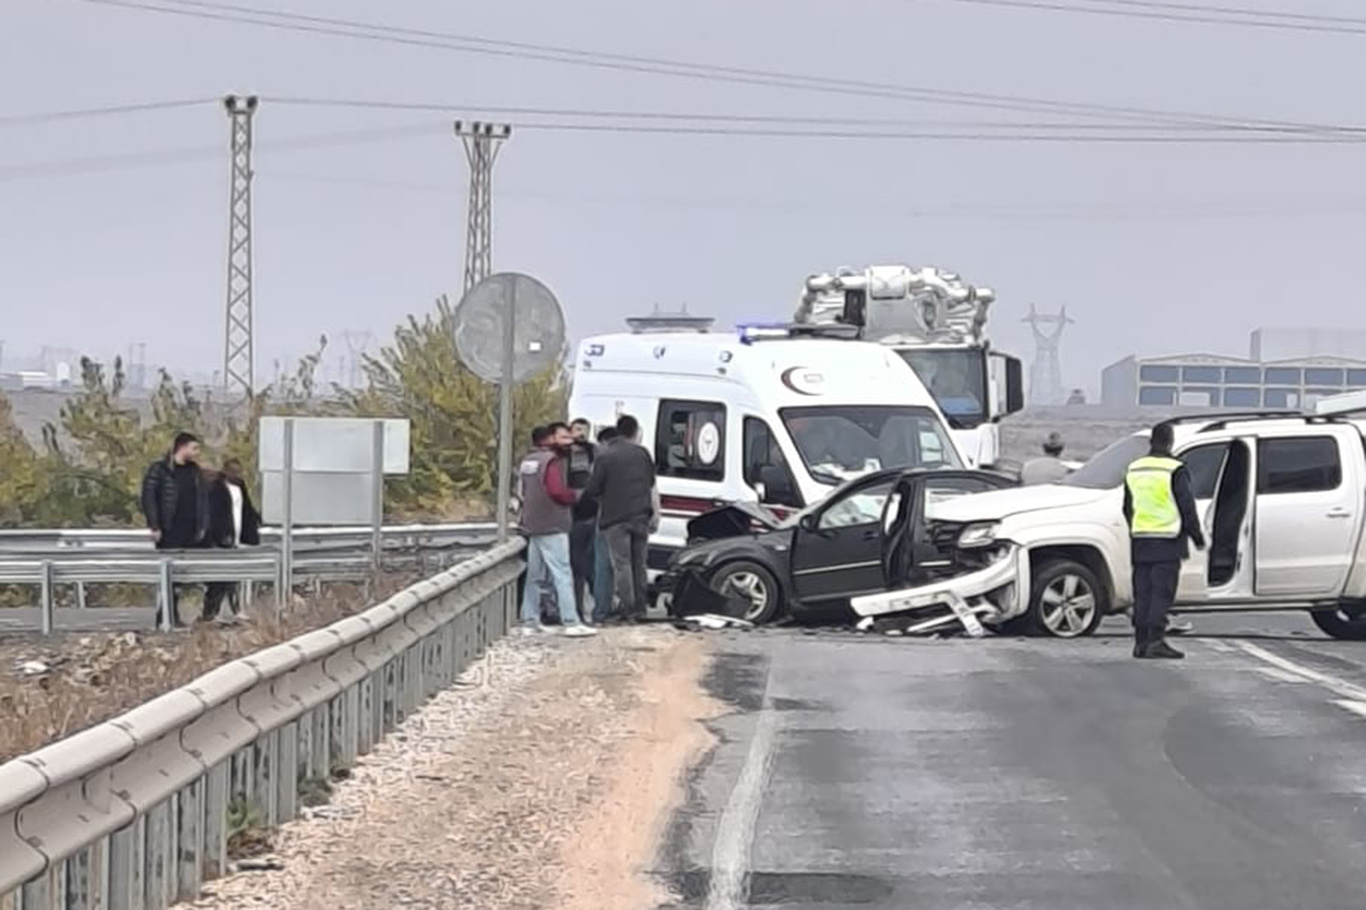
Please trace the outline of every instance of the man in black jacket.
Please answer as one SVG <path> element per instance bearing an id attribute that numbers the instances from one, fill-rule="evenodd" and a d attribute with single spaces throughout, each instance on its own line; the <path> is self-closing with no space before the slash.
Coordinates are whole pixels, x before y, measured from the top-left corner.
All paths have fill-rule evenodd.
<path id="1" fill-rule="evenodd" d="M 585 591 L 593 583 L 595 562 L 594 543 L 597 533 L 597 505 L 592 500 L 581 497 L 572 508 L 573 524 L 570 535 L 570 553 L 574 591 L 579 615 L 586 620 L 590 617 L 585 602 Z M 597 449 L 589 439 L 590 424 L 588 420 L 579 417 L 570 424 L 573 443 L 566 456 L 568 485 L 571 490 L 580 491 L 586 489 L 591 479 Z"/>
<path id="2" fill-rule="evenodd" d="M 222 471 L 209 486 L 210 538 L 214 547 L 233 549 L 242 546 L 259 546 L 261 518 L 253 503 L 246 486 L 240 460 L 233 458 L 225 461 Z M 217 619 L 224 598 L 229 602 L 231 621 L 236 621 L 240 617 L 239 596 L 240 584 L 233 582 L 213 582 L 208 585 L 205 597 L 204 620 Z"/>
<path id="3" fill-rule="evenodd" d="M 599 453 L 594 466 L 592 478 L 583 497 L 597 502 L 599 527 L 608 544 L 613 572 L 617 607 L 624 619 L 637 622 L 644 618 L 647 608 L 647 553 L 648 537 L 657 526 L 658 518 L 655 495 L 655 465 L 650 453 L 639 444 L 640 428 L 638 421 L 630 415 L 623 415 L 617 420 L 618 440 Z"/>
<path id="4" fill-rule="evenodd" d="M 141 494 L 141 508 L 157 549 L 168 550 L 200 548 L 207 545 L 209 526 L 208 489 L 197 461 L 200 453 L 200 440 L 192 434 L 182 432 L 176 436 L 167 457 L 152 463 L 145 472 Z M 175 597 L 172 593 L 170 608 L 171 624 L 181 626 Z"/>
<path id="5" fill-rule="evenodd" d="M 1123 511 L 1130 530 L 1133 579 L 1135 643 L 1133 657 L 1141 659 L 1181 659 L 1184 655 L 1166 642 L 1167 614 L 1175 599 L 1179 585 L 1181 564 L 1189 555 L 1189 544 L 1204 550 L 1205 543 L 1187 468 L 1172 453 L 1174 434 L 1172 424 L 1162 423 L 1152 429 L 1149 455 L 1129 465 L 1125 480 Z"/>

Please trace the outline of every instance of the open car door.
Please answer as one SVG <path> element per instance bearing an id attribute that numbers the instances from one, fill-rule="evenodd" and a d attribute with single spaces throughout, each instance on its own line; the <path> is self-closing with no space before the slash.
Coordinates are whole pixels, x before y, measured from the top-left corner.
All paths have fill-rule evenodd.
<path id="1" fill-rule="evenodd" d="M 937 569 L 948 566 L 947 556 L 931 536 L 928 522 L 935 503 L 946 499 L 1014 486 L 1016 482 L 1002 475 L 985 471 L 945 469 L 913 471 L 903 474 L 894 485 L 884 509 L 882 563 L 884 582 L 888 590 L 914 586 L 930 580 Z"/>

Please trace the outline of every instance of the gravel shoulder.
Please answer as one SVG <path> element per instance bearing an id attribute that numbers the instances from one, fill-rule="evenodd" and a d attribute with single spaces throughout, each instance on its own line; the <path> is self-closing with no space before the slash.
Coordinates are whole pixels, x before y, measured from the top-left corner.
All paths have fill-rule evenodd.
<path id="1" fill-rule="evenodd" d="M 659 627 L 609 630 L 595 639 L 570 641 L 559 637 L 508 640 L 495 646 L 458 687 L 439 695 L 360 763 L 327 804 L 280 831 L 266 871 L 243 871 L 209 886 L 211 894 L 192 905 L 201 910 L 253 907 L 300 910 L 393 906 L 436 908 L 553 908 L 567 910 L 643 910 L 671 899 L 648 875 L 670 814 L 683 801 L 686 774 L 712 744 L 702 722 L 718 712 L 700 687 L 708 659 L 706 640 Z"/>

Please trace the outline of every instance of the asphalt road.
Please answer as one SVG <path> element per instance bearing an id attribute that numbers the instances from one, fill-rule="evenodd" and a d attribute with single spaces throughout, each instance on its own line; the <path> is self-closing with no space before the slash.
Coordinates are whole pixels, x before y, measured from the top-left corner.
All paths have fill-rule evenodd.
<path id="1" fill-rule="evenodd" d="M 1091 640 L 1073 642 L 1015 639 L 904 640 L 790 629 L 718 636 L 712 690 L 735 708 L 714 725 L 722 741 L 692 782 L 691 799 L 676 819 L 660 871 L 684 894 L 683 908 L 1009 910 L 1361 910 L 1366 897 L 1366 645 L 1327 641 L 1301 615 L 1196 617 L 1197 635 L 1182 642 L 1190 656 L 1179 664 L 1133 661 L 1121 626 Z"/>

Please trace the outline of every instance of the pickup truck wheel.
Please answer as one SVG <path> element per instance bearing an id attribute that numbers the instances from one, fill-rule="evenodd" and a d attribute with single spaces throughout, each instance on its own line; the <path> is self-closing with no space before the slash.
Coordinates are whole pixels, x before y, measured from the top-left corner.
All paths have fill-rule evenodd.
<path id="1" fill-rule="evenodd" d="M 1311 613 L 1312 620 L 1324 633 L 1336 639 L 1360 641 L 1366 640 L 1366 607 L 1339 607 L 1335 610 L 1315 611 Z"/>
<path id="2" fill-rule="evenodd" d="M 1083 564 L 1070 560 L 1057 560 L 1042 564 L 1034 574 L 1029 610 L 1030 630 L 1033 634 L 1062 638 L 1075 638 L 1092 635 L 1105 615 L 1105 591 L 1092 570 Z"/>
<path id="3" fill-rule="evenodd" d="M 750 604 L 742 618 L 756 624 L 765 624 L 776 617 L 782 605 L 782 595 L 777 580 L 769 570 L 756 562 L 741 560 L 724 565 L 711 577 L 710 586 L 719 593 L 742 597 Z"/>

